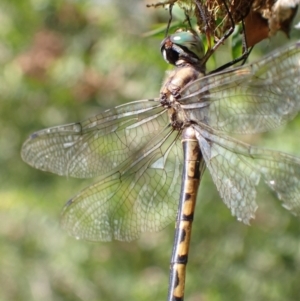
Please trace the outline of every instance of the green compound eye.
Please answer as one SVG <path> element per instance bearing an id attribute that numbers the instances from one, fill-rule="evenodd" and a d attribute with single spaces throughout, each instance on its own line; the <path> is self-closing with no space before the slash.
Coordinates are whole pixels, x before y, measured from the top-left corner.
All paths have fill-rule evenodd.
<path id="1" fill-rule="evenodd" d="M 205 52 L 203 43 L 199 36 L 189 31 L 179 31 L 174 34 L 170 36 L 170 40 L 176 45 L 185 47 L 186 49 L 194 54 L 200 59 L 205 56 Z"/>

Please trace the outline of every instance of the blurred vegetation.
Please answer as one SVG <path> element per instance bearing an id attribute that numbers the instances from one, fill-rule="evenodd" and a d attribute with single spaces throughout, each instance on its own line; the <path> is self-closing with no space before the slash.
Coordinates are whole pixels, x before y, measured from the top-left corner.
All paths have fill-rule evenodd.
<path id="1" fill-rule="evenodd" d="M 157 96 L 167 67 L 160 56 L 159 45 L 162 36 L 144 37 L 145 33 L 153 29 L 155 24 L 166 23 L 168 19 L 168 12 L 162 9 L 147 9 L 143 0 L 120 1 L 88 0 L 84 1 L 32 0 L 2 0 L 0 6 L 0 116 L 1 120 L 0 141 L 0 301 L 97 300 L 105 301 L 132 300 L 166 300 L 169 264 L 172 245 L 174 224 L 159 233 L 143 235 L 140 240 L 130 243 L 117 242 L 93 244 L 68 237 L 59 227 L 59 213 L 65 201 L 92 181 L 68 179 L 32 169 L 20 160 L 21 144 L 31 132 L 46 127 L 81 120 L 104 109 L 127 101 Z M 285 211 L 270 192 L 262 188 L 258 197 L 260 207 L 250 228 L 236 221 L 222 202 L 207 172 L 201 187 L 193 231 L 193 237 L 189 262 L 186 289 L 186 300 L 224 301 L 229 300 L 257 301 L 262 300 L 300 300 L 300 220 Z M 254 142 L 300 154 L 298 136 L 299 118 L 283 131 L 254 137 Z M 258 47 L 251 57 L 259 57 L 276 46 L 287 43 L 287 39 L 282 35 Z M 222 58 L 226 62 L 229 49 L 224 46 L 209 64 L 210 69 Z M 297 38 L 297 32 L 292 32 L 292 37 Z"/>

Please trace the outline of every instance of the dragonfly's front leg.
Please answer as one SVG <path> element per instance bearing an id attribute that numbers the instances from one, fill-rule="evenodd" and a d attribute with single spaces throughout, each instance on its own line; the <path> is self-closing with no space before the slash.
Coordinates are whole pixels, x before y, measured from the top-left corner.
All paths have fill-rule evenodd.
<path id="1" fill-rule="evenodd" d="M 163 106 L 167 108 L 170 108 L 174 102 L 180 98 L 180 93 L 183 88 L 189 83 L 199 78 L 203 74 L 193 66 L 192 67 L 189 63 L 183 62 L 177 68 L 170 73 L 165 81 L 163 86 L 160 92 L 160 101 Z"/>

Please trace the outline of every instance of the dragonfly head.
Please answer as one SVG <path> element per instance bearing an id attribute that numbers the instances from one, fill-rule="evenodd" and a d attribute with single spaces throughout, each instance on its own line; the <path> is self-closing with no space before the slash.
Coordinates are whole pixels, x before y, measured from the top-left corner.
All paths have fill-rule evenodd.
<path id="1" fill-rule="evenodd" d="M 203 58 L 205 54 L 204 45 L 200 38 L 195 32 L 189 31 L 178 30 L 174 34 L 169 36 L 162 41 L 161 46 L 161 51 L 164 58 L 166 62 L 175 65 L 178 60 L 182 59 L 191 63 L 195 64 L 200 62 L 201 58 Z"/>

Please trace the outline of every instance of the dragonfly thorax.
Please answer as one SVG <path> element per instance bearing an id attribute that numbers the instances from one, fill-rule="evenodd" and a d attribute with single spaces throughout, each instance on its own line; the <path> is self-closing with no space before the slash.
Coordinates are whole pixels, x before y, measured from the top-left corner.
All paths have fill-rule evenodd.
<path id="1" fill-rule="evenodd" d="M 178 67 L 174 70 L 168 74 L 160 92 L 160 101 L 161 105 L 168 109 L 169 116 L 172 126 L 176 129 L 182 129 L 186 125 L 190 124 L 190 121 L 185 112 L 181 107 L 180 101 L 182 89 L 188 84 L 194 81 L 199 78 L 205 75 L 193 66 L 189 64 L 185 64 L 182 66 Z"/>
<path id="2" fill-rule="evenodd" d="M 160 97 L 162 105 L 166 107 L 170 107 L 174 101 L 180 99 L 181 95 L 181 92 L 186 85 L 194 81 L 199 78 L 204 76 L 204 72 L 203 72 L 189 63 L 186 63 L 179 66 L 172 71 L 168 73 L 160 92 Z"/>
<path id="3" fill-rule="evenodd" d="M 186 86 L 188 84 L 194 81 L 200 77 L 203 77 L 205 73 L 205 65 L 201 64 L 201 59 L 204 55 L 204 48 L 201 40 L 196 34 L 189 31 L 179 31 L 163 40 L 161 47 L 161 51 L 165 60 L 169 63 L 175 65 L 175 69 L 173 71 L 169 72 L 167 76 L 160 92 L 160 99 L 161 105 L 168 109 L 169 117 L 173 128 L 180 130 L 191 122 L 180 105 L 181 92 Z"/>

